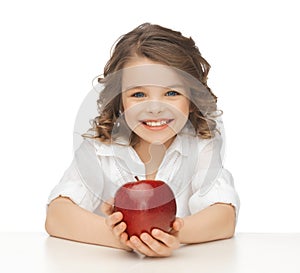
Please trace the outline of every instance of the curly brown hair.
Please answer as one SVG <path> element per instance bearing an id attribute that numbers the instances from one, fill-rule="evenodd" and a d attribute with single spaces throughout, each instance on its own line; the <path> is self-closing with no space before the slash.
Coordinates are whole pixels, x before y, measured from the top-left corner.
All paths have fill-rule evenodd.
<path id="1" fill-rule="evenodd" d="M 198 48 L 192 38 L 185 37 L 179 32 L 161 26 L 148 23 L 144 23 L 118 39 L 112 52 L 111 57 L 105 66 L 103 77 L 98 78 L 98 82 L 105 86 L 101 93 L 97 102 L 99 115 L 91 121 L 92 128 L 83 136 L 97 139 L 103 142 L 112 142 L 112 130 L 119 116 L 119 112 L 123 110 L 121 95 L 121 73 L 116 73 L 124 68 L 127 61 L 133 56 L 146 57 L 153 61 L 178 69 L 187 73 L 201 83 L 202 89 L 202 93 L 197 89 L 190 88 L 191 103 L 189 119 L 194 128 L 197 135 L 202 138 L 212 138 L 217 131 L 215 117 L 217 117 L 213 114 L 217 112 L 217 98 L 210 89 L 207 84 L 207 77 L 210 69 L 210 65 L 202 56 Z M 132 146 L 137 143 L 137 136 L 132 131 L 131 144 Z"/>

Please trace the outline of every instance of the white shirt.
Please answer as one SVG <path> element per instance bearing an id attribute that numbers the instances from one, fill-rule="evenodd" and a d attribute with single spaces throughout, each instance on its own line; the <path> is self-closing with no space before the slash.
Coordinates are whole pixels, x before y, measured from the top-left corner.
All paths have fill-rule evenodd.
<path id="1" fill-rule="evenodd" d="M 180 133 L 176 137 L 172 144 L 167 150 L 157 173 L 155 179 L 164 181 L 171 187 L 176 197 L 177 209 L 177 217 L 184 217 L 195 213 L 215 203 L 224 203 L 231 204 L 235 207 L 236 215 L 238 215 L 239 207 L 239 197 L 235 190 L 232 176 L 227 170 L 223 168 L 220 154 L 222 143 L 220 138 L 206 139 L 202 139 L 188 134 Z M 133 148 L 127 145 L 111 144 L 105 144 L 95 140 L 85 139 L 75 153 L 74 159 L 69 167 L 64 174 L 60 182 L 52 191 L 48 200 L 48 204 L 54 199 L 59 196 L 66 196 L 81 207 L 98 214 L 101 215 L 100 206 L 102 202 L 114 197 L 116 190 L 122 185 L 128 182 L 136 181 L 134 177 L 138 176 L 140 181 L 145 179 L 145 166 Z"/>

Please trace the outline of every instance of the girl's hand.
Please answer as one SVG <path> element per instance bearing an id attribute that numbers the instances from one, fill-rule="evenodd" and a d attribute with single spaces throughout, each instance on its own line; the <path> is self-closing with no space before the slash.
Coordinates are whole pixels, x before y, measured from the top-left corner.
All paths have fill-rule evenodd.
<path id="1" fill-rule="evenodd" d="M 116 238 L 117 238 L 121 245 L 125 250 L 132 251 L 132 249 L 127 243 L 128 239 L 128 235 L 125 231 L 127 226 L 126 227 L 126 223 L 121 221 L 123 218 L 123 216 L 121 212 L 114 212 L 113 209 L 113 199 L 102 203 L 101 209 L 104 214 L 108 216 L 106 218 L 106 223 L 109 228 L 113 233 Z"/>
<path id="2" fill-rule="evenodd" d="M 141 237 L 133 236 L 129 238 L 131 239 L 127 241 L 127 246 L 147 256 L 152 257 L 165 257 L 170 256 L 175 249 L 179 248 L 180 244 L 179 240 L 178 235 L 179 230 L 183 227 L 183 219 L 178 218 L 174 221 L 172 230 L 169 234 L 158 229 L 152 229 L 151 235 L 147 233 L 143 233 L 139 236 Z"/>

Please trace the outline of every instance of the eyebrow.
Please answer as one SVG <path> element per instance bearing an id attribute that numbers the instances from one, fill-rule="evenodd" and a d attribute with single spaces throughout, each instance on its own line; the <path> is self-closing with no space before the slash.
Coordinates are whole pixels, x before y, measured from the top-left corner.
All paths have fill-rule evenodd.
<path id="1" fill-rule="evenodd" d="M 176 85 L 162 86 L 158 86 L 160 87 L 168 89 L 177 88 L 185 89 L 185 85 L 179 84 L 174 84 Z M 142 85 L 137 85 L 135 86 L 129 86 L 123 91 L 128 91 L 134 89 L 146 89 L 149 85 L 144 86 Z M 150 86 L 152 86 L 151 84 Z M 153 86 L 155 86 L 154 84 Z"/>
<path id="2" fill-rule="evenodd" d="M 124 92 L 134 91 L 136 89 L 145 89 L 145 87 L 143 86 L 129 86 L 125 89 L 121 91 Z"/>
<path id="3" fill-rule="evenodd" d="M 176 84 L 174 85 L 167 86 L 164 88 L 180 88 L 185 89 L 185 85 L 180 84 Z"/>

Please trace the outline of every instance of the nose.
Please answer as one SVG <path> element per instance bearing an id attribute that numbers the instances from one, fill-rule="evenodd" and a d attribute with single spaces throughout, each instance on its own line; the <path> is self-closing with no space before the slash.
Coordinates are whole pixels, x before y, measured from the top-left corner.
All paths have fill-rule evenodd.
<path id="1" fill-rule="evenodd" d="M 164 104 L 158 101 L 154 100 L 147 102 L 146 109 L 147 112 L 155 115 L 159 114 L 164 111 L 165 106 L 164 105 Z"/>

